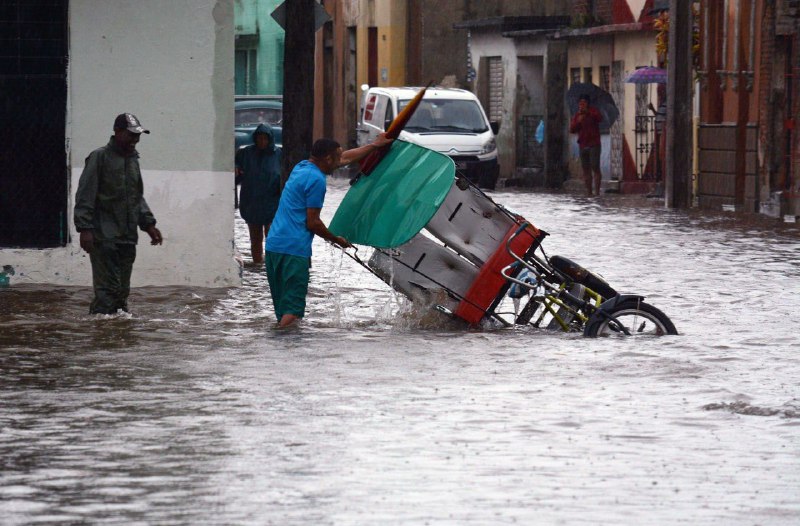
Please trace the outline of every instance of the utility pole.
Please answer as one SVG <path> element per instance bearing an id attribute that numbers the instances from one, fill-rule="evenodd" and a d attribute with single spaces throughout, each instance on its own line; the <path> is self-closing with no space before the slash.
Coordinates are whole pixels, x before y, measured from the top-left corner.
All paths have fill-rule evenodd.
<path id="1" fill-rule="evenodd" d="M 665 177 L 665 203 L 668 208 L 687 208 L 691 206 L 692 162 L 693 149 L 692 134 L 692 96 L 693 92 L 692 53 L 692 0 L 669 0 L 669 20 L 667 102 L 666 172 Z"/>
<path id="2" fill-rule="evenodd" d="M 746 202 L 747 162 L 748 153 L 747 149 L 748 143 L 747 138 L 750 100 L 749 95 L 750 89 L 747 85 L 747 81 L 742 70 L 754 70 L 755 66 L 746 61 L 746 67 L 744 64 L 733 74 L 736 75 L 735 87 L 738 87 L 737 98 L 736 148 L 735 157 L 735 207 L 736 211 L 745 210 L 751 212 L 758 211 L 751 209 L 747 210 L 745 206 Z M 745 39 L 741 38 L 733 44 L 738 47 L 737 56 L 748 57 Z M 738 23 L 740 28 L 735 33 L 742 35 L 746 30 L 746 24 L 750 24 L 749 17 L 739 17 Z M 751 189 L 755 191 L 754 184 Z M 751 34 L 750 41 L 754 38 Z M 755 196 L 754 192 L 751 196 Z"/>
<path id="3" fill-rule="evenodd" d="M 545 89 L 546 110 L 545 121 L 545 141 L 544 145 L 545 163 L 545 182 L 548 187 L 560 187 L 564 181 L 566 172 L 564 160 L 565 143 L 563 133 L 565 128 L 564 115 L 564 94 L 568 86 L 566 77 L 567 65 L 567 43 L 563 41 L 550 40 L 547 44 L 547 49 L 545 69 L 546 80 Z"/>
<path id="4" fill-rule="evenodd" d="M 315 0 L 287 0 L 285 4 L 284 80 L 282 144 L 283 154 L 282 181 L 285 182 L 294 165 L 307 158 L 310 153 L 313 137 L 315 33 Z"/>

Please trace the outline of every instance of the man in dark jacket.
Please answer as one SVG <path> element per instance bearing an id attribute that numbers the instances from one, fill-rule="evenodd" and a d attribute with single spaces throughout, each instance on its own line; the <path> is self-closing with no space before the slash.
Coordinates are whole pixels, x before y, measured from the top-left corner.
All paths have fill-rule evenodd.
<path id="1" fill-rule="evenodd" d="M 94 298 L 90 306 L 90 314 L 112 314 L 120 310 L 126 311 L 133 263 L 136 257 L 137 227 L 149 234 L 152 245 L 161 245 L 163 240 L 155 219 L 143 196 L 143 186 L 136 147 L 142 133 L 149 133 L 134 115 L 125 113 L 117 116 L 114 122 L 114 134 L 107 145 L 94 151 L 87 157 L 85 167 L 80 178 L 75 202 L 74 223 L 80 235 L 80 247 L 90 255 L 92 267 Z"/>
<path id="2" fill-rule="evenodd" d="M 241 216 L 248 224 L 253 263 L 263 263 L 263 247 L 264 239 L 277 210 L 281 192 L 281 178 L 282 150 L 275 145 L 273 129 L 267 124 L 261 123 L 253 133 L 253 144 L 240 149 L 236 155 L 236 166 L 237 180 L 241 185 L 239 208 Z"/>
<path id="3" fill-rule="evenodd" d="M 569 129 L 571 133 L 577 133 L 580 152 L 580 158 L 584 179 L 588 195 L 592 196 L 593 185 L 595 194 L 599 196 L 602 176 L 600 165 L 601 149 L 601 139 L 599 127 L 602 120 L 602 114 L 589 104 L 589 96 L 581 95 L 578 106 L 578 111 L 572 118 Z M 591 183 L 594 175 L 594 185 Z"/>

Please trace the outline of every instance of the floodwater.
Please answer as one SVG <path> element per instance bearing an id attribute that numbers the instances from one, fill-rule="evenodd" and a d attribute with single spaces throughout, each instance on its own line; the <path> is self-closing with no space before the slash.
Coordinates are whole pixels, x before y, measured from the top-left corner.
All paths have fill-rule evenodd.
<path id="1" fill-rule="evenodd" d="M 0 524 L 369 524 L 692 524 L 761 525 L 800 524 L 800 227 L 775 221 L 667 210 L 644 199 L 496 192 L 493 197 L 551 234 L 543 244 L 548 253 L 565 255 L 602 274 L 617 290 L 641 293 L 670 316 L 681 334 L 677 337 L 592 339 L 528 328 L 467 332 L 409 308 L 385 284 L 321 241 L 316 245 L 307 319 L 299 330 L 277 332 L 263 270 L 246 266 L 243 287 L 229 290 L 146 288 L 133 291 L 130 316 L 92 318 L 86 314 L 91 292 L 85 288 L 14 286 L 0 291 Z M 332 179 L 324 215 L 329 219 L 347 188 L 346 180 Z M 246 228 L 237 222 L 237 244 L 249 261 Z"/>

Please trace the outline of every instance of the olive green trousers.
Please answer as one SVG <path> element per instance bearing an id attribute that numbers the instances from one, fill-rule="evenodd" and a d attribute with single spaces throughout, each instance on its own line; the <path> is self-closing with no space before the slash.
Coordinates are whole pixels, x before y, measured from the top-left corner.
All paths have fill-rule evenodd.
<path id="1" fill-rule="evenodd" d="M 136 245 L 104 241 L 95 243 L 90 256 L 92 271 L 94 294 L 94 298 L 90 306 L 90 314 L 114 314 L 119 310 L 128 311 L 127 301 L 130 291 L 130 280 L 133 266 L 136 256 Z"/>

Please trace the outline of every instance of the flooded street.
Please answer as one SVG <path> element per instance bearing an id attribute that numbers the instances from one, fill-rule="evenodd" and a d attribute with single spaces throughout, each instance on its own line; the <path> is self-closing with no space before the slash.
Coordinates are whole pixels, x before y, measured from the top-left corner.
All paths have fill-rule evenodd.
<path id="1" fill-rule="evenodd" d="M 650 339 L 587 338 L 527 328 L 466 332 L 411 309 L 380 280 L 317 239 L 306 322 L 297 331 L 273 331 L 274 316 L 263 269 L 245 266 L 242 288 L 226 290 L 171 288 L 135 288 L 131 298 L 132 317 L 88 317 L 90 289 L 13 285 L 0 293 L 0 524 L 94 523 L 147 524 L 691 524 L 800 524 L 800 225 L 664 209 L 657 204 L 610 196 L 593 200 L 575 196 L 498 191 L 491 197 L 550 233 L 543 245 L 548 255 L 564 255 L 603 275 L 619 291 L 640 293 L 671 317 L 681 336 Z M 323 216 L 327 224 L 348 187 L 344 179 L 332 179 Z M 247 227 L 237 220 L 237 245 L 249 262 Z"/>

